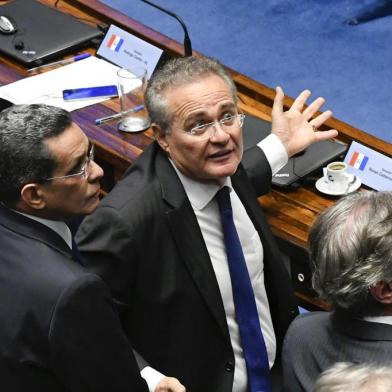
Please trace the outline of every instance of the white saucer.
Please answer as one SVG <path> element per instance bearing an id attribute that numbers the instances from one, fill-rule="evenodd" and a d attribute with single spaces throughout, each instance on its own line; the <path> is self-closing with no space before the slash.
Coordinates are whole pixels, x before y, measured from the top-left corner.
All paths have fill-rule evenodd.
<path id="1" fill-rule="evenodd" d="M 356 178 L 355 182 L 351 184 L 346 193 L 346 189 L 344 190 L 336 190 L 332 189 L 329 183 L 325 181 L 325 177 L 322 177 L 317 180 L 315 185 L 318 191 L 328 195 L 338 196 L 346 194 L 348 194 L 357 190 L 361 185 L 361 181 L 360 179 L 357 175 Z"/>

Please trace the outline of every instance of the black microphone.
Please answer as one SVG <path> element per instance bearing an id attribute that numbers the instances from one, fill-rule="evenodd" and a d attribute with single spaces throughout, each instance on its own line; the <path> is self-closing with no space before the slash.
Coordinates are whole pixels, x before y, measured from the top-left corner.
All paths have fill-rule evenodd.
<path id="1" fill-rule="evenodd" d="M 160 10 L 165 13 L 175 18 L 181 25 L 183 29 L 184 33 L 184 57 L 188 57 L 192 56 L 192 46 L 185 23 L 183 21 L 178 15 L 160 6 L 148 0 L 141 0 L 144 2 L 150 5 L 155 8 Z"/>
<path id="2" fill-rule="evenodd" d="M 381 3 L 378 1 L 374 3 L 377 3 L 364 8 L 362 12 L 355 16 L 345 21 L 348 25 L 357 25 L 363 23 L 368 22 L 374 19 L 381 18 L 392 14 L 392 5 L 390 0 L 385 0 Z"/>

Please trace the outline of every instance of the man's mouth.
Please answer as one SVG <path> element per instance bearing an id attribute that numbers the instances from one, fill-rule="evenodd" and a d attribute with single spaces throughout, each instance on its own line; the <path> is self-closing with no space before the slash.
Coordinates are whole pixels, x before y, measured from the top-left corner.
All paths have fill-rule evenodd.
<path id="1" fill-rule="evenodd" d="M 233 151 L 230 149 L 223 149 L 225 150 L 221 150 L 213 154 L 209 155 L 210 160 L 211 159 L 215 159 L 224 157 L 230 154 Z"/>
<path id="2" fill-rule="evenodd" d="M 100 193 L 100 187 L 98 187 L 98 189 L 90 196 L 91 200 L 93 198 L 99 197 Z"/>

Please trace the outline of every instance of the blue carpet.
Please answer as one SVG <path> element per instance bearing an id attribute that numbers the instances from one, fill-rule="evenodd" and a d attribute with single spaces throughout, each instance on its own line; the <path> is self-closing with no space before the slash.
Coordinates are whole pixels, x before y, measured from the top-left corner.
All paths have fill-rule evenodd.
<path id="1" fill-rule="evenodd" d="M 391 121 L 392 39 L 392 16 L 388 16 L 355 26 L 349 26 L 345 21 L 359 13 L 365 8 L 381 2 L 376 0 L 242 0 L 238 1 L 216 0 L 154 0 L 159 4 L 179 14 L 187 25 L 194 49 L 206 55 L 215 57 L 228 66 L 271 87 L 281 84 L 287 95 L 294 97 L 305 88 L 309 88 L 315 96 L 325 96 L 328 108 L 333 110 L 335 117 L 382 139 L 392 143 Z M 100 0 L 142 23 L 180 42 L 183 38 L 182 29 L 176 21 L 139 0 Z"/>

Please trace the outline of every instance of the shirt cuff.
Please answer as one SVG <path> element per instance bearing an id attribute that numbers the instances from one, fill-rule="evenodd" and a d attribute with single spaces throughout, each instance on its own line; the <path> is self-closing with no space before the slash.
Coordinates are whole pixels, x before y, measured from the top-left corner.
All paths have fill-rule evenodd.
<path id="1" fill-rule="evenodd" d="M 151 367 L 147 366 L 146 367 L 142 369 L 140 373 L 147 383 L 148 384 L 149 392 L 154 392 L 158 384 L 165 376 Z"/>
<path id="2" fill-rule="evenodd" d="M 283 144 L 278 137 L 274 134 L 270 134 L 265 138 L 258 143 L 257 146 L 262 149 L 270 165 L 271 169 L 273 175 L 279 171 L 283 167 L 287 164 L 288 160 L 288 155 L 286 149 Z"/>

